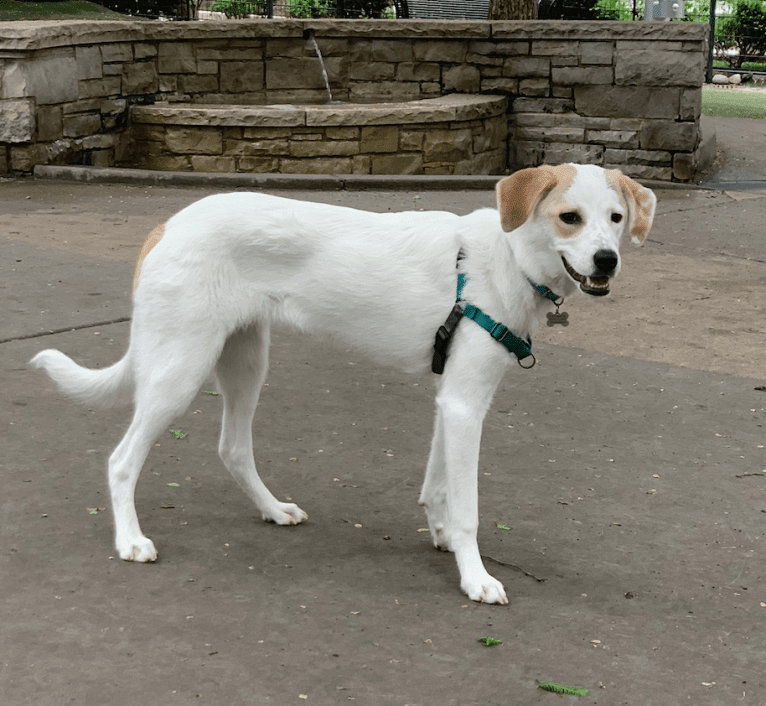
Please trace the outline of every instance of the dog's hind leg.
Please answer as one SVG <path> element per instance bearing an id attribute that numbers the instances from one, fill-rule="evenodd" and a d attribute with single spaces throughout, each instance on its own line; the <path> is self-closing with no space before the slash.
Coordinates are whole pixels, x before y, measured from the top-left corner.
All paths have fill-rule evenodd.
<path id="1" fill-rule="evenodd" d="M 153 346 L 132 345 L 133 351 L 142 351 L 136 365 L 135 413 L 127 432 L 109 459 L 108 475 L 115 525 L 115 543 L 118 554 L 122 559 L 140 562 L 154 561 L 158 555 L 151 540 L 142 534 L 135 508 L 134 495 L 141 470 L 153 443 L 174 417 L 184 412 L 212 367 L 217 353 L 216 347 L 206 356 L 200 353 L 192 340 L 178 339 L 172 342 Z"/>
<path id="2" fill-rule="evenodd" d="M 253 454 L 252 433 L 252 421 L 267 371 L 270 334 L 268 324 L 258 323 L 230 334 L 216 366 L 218 389 L 224 399 L 223 421 L 219 446 L 219 455 L 227 468 L 260 511 L 264 520 L 271 521 L 281 525 L 295 525 L 307 518 L 306 513 L 293 503 L 280 502 L 266 487 L 257 472 Z"/>

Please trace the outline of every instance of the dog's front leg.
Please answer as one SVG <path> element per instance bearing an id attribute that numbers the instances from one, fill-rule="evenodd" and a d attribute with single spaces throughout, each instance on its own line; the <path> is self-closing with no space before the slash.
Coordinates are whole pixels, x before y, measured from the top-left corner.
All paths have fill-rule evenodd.
<path id="1" fill-rule="evenodd" d="M 504 604 L 508 602 L 502 584 L 490 575 L 483 566 L 477 542 L 479 520 L 478 501 L 478 462 L 483 421 L 505 365 L 505 359 L 499 360 L 492 351 L 482 361 L 475 355 L 456 355 L 445 375 L 436 401 L 437 409 L 436 427 L 420 503 L 425 505 L 434 542 L 438 548 L 452 550 L 455 554 L 461 578 L 461 588 L 472 600 Z"/>
<path id="2" fill-rule="evenodd" d="M 425 509 L 432 538 L 435 547 L 443 551 L 452 551 L 447 530 L 450 525 L 448 512 L 447 497 L 446 465 L 444 442 L 444 421 L 438 403 L 432 443 L 424 481 L 419 500 L 419 504 Z"/>

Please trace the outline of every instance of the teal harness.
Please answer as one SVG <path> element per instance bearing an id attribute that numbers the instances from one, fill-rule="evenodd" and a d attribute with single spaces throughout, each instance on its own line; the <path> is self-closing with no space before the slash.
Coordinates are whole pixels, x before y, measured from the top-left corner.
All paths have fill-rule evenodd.
<path id="1" fill-rule="evenodd" d="M 486 331 L 513 354 L 521 367 L 527 369 L 535 366 L 536 360 L 531 351 L 531 337 L 523 338 L 516 335 L 505 325 L 493 319 L 478 307 L 462 301 L 462 291 L 466 282 L 466 275 L 458 272 L 456 302 L 445 324 L 439 328 L 436 335 L 432 365 L 433 372 L 439 374 L 443 372 L 447 357 L 450 343 L 459 322 L 464 317 L 473 321 Z M 538 294 L 554 303 L 558 308 L 564 300 L 544 285 L 537 285 L 527 277 L 529 283 Z M 530 357 L 533 359 L 531 365 L 522 365 L 521 361 Z M 464 254 L 462 250 L 458 253 L 458 265 Z"/>

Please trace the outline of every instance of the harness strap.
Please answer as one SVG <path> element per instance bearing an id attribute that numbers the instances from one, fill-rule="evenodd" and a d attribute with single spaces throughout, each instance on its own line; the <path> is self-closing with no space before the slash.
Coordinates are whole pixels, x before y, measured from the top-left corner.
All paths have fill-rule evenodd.
<path id="1" fill-rule="evenodd" d="M 434 348 L 432 371 L 440 375 L 444 369 L 452 336 L 463 316 L 473 321 L 483 328 L 497 341 L 507 348 L 509 352 L 515 356 L 521 367 L 528 368 L 533 367 L 537 361 L 531 351 L 531 336 L 524 339 L 517 336 L 502 323 L 497 322 L 477 307 L 462 301 L 462 294 L 466 281 L 466 275 L 458 271 L 457 279 L 456 304 L 447 320 L 437 333 Z M 539 295 L 554 303 L 557 309 L 564 299 L 544 285 L 539 285 L 527 277 L 527 281 Z M 461 248 L 457 257 L 456 268 L 466 255 Z M 532 365 L 521 365 L 521 361 L 532 356 Z"/>
<path id="2" fill-rule="evenodd" d="M 489 332 L 494 339 L 503 345 L 520 361 L 532 355 L 531 350 L 531 338 L 525 340 L 517 336 L 503 324 L 495 321 L 476 306 L 469 304 L 465 304 L 463 310 L 463 316 L 473 321 L 485 330 Z"/>

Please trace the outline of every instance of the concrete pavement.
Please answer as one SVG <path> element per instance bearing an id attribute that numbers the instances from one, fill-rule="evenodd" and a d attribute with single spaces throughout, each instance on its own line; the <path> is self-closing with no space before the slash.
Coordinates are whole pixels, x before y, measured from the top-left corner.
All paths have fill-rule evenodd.
<path id="1" fill-rule="evenodd" d="M 432 550 L 417 500 L 431 432 L 433 380 L 371 365 L 355 353 L 282 331 L 275 337 L 270 375 L 254 425 L 260 474 L 279 498 L 291 497 L 309 513 L 309 523 L 290 529 L 264 524 L 216 458 L 220 399 L 202 392 L 175 425 L 187 438 L 162 437 L 145 468 L 138 489 L 139 516 L 161 553 L 156 565 L 133 565 L 114 559 L 104 467 L 130 416 L 127 410 L 96 412 L 64 400 L 26 361 L 41 348 L 58 347 L 90 367 L 108 365 L 122 355 L 127 342 L 132 264 L 146 232 L 177 210 L 217 188 L 31 181 L 0 182 L 0 434 L 2 494 L 0 573 L 0 701 L 3 705 L 144 704 L 547 704 L 562 698 L 536 688 L 536 679 L 589 688 L 581 703 L 640 706 L 761 704 L 766 683 L 766 572 L 765 335 L 762 303 L 766 298 L 766 188 L 661 191 L 656 225 L 643 249 L 624 245 L 625 265 L 609 299 L 567 301 L 572 326 L 539 332 L 535 342 L 538 367 L 508 372 L 487 419 L 482 447 L 480 544 L 489 570 L 506 584 L 510 606 L 474 605 L 459 592 L 453 557 Z M 285 191 L 286 195 L 377 210 L 447 209 L 462 213 L 493 203 L 491 190 L 430 191 L 415 185 L 400 191 Z M 476 642 L 485 635 L 503 641 L 493 648 Z M 727 149 L 726 131 L 717 126 L 719 143 Z"/>

